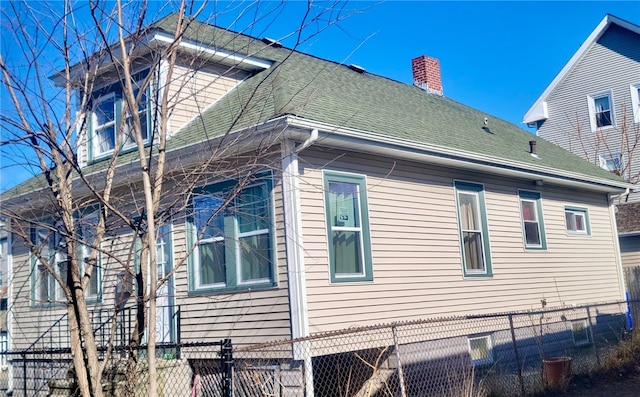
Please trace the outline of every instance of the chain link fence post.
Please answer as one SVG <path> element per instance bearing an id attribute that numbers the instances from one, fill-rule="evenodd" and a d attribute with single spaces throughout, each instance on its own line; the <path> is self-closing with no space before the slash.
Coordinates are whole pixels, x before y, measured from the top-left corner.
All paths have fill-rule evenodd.
<path id="1" fill-rule="evenodd" d="M 596 343 L 593 332 L 593 328 L 592 319 L 590 313 L 590 307 L 586 305 L 586 312 L 588 321 L 589 331 L 589 335 L 594 351 L 598 368 L 600 368 L 601 364 L 597 346 Z"/>
<path id="2" fill-rule="evenodd" d="M 27 397 L 27 377 L 28 379 L 27 372 L 27 363 L 26 354 L 24 353 L 22 354 L 23 362 L 23 396 Z"/>
<path id="3" fill-rule="evenodd" d="M 518 378 L 520 389 L 520 395 L 523 397 L 525 396 L 525 388 L 522 375 L 522 365 L 520 360 L 519 353 L 517 346 L 517 340 L 514 327 L 513 320 L 513 315 L 509 313 L 508 317 L 512 342 L 514 353 L 514 355 L 517 367 Z"/>
<path id="4" fill-rule="evenodd" d="M 231 339 L 226 339 L 221 342 L 221 357 L 222 379 L 222 389 L 223 397 L 232 397 L 233 393 L 233 384 L 232 380 L 233 374 L 233 361 L 232 346 Z"/>
<path id="5" fill-rule="evenodd" d="M 399 346 L 397 335 L 397 325 L 394 323 L 392 326 L 392 332 L 395 351 L 396 358 L 397 362 L 399 383 L 401 391 L 401 396 L 406 397 L 407 395 L 405 383 L 405 379 L 403 371 L 402 363 L 400 355 Z"/>

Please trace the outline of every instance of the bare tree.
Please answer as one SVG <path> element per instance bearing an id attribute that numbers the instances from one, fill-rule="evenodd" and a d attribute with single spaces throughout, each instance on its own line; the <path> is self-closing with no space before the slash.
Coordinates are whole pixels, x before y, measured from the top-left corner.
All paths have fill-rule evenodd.
<path id="1" fill-rule="evenodd" d="M 624 102 L 617 113 L 621 116 L 615 124 L 606 128 L 598 127 L 596 131 L 584 131 L 584 123 L 579 114 L 573 115 L 569 121 L 571 129 L 567 134 L 569 139 L 569 149 L 590 161 L 622 177 L 631 183 L 640 184 L 640 124 L 634 123 L 631 108 Z"/>
<path id="2" fill-rule="evenodd" d="M 10 220 L 12 234 L 21 237 L 33 258 L 32 277 L 41 276 L 33 291 L 37 298 L 59 300 L 65 307 L 70 333 L 70 345 L 79 393 L 83 396 L 101 396 L 104 370 L 112 357 L 117 314 L 131 293 L 137 311 L 136 323 L 128 337 L 128 377 L 133 386 L 139 357 L 138 348 L 146 339 L 150 396 L 157 396 L 156 343 L 157 290 L 182 268 L 202 235 L 196 236 L 180 258 L 174 258 L 172 270 L 159 276 L 156 243 L 163 225 L 185 215 L 194 187 L 233 176 L 239 183 L 207 221 L 226 210 L 239 191 L 251 181 L 256 170 L 278 167 L 268 159 L 273 141 L 268 137 L 247 149 L 229 149 L 241 145 L 241 138 L 231 134 L 236 122 L 215 140 L 205 142 L 203 151 L 186 159 L 183 154 L 170 154 L 171 118 L 188 99 L 197 116 L 209 104 L 194 102 L 191 90 L 200 68 L 213 61 L 205 51 L 185 52 L 181 45 L 197 19 L 203 19 L 208 6 L 185 0 L 163 6 L 155 12 L 164 14 L 174 5 L 170 37 L 159 45 L 148 42 L 153 29 L 147 26 L 150 11 L 148 2 L 110 3 L 95 0 L 84 6 L 67 0 L 58 7 L 21 2 L 3 4 L 3 30 L 12 31 L 11 48 L 20 54 L 0 55 L 1 85 L 9 108 L 0 117 L 7 135 L 2 137 L 2 146 L 16 148 L 39 174 L 13 192 L 2 207 L 2 214 Z M 117 274 L 124 280 L 134 279 L 135 288 L 114 297 L 109 347 L 102 355 L 94 334 L 96 324 L 92 321 L 90 295 L 100 291 L 98 272 Z M 309 1 L 296 29 L 290 33 L 296 46 L 353 13 L 338 2 L 317 7 Z M 277 5 L 260 14 L 253 5 L 242 4 L 236 12 L 243 16 L 253 7 L 253 18 L 246 29 L 257 29 L 270 21 L 275 21 L 282 5 Z M 120 92 L 122 108 L 98 96 L 107 88 Z M 244 102 L 242 112 L 261 111 L 261 102 L 250 98 Z M 247 46 L 247 58 L 272 44 Z M 233 65 L 219 72 L 220 79 L 238 72 Z M 104 155 L 91 162 L 88 157 L 93 147 Z M 213 79 L 198 90 L 205 91 L 220 81 Z M 30 286 L 25 280 L 19 289 L 25 295 Z M 28 206 L 20 201 L 29 196 Z M 278 73 L 275 67 L 267 75 Z"/>

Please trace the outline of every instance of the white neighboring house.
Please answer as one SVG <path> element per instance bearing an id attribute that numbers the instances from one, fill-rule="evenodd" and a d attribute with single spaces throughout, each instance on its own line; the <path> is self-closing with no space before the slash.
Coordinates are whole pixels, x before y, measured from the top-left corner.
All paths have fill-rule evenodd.
<path id="1" fill-rule="evenodd" d="M 610 15 L 606 15 L 523 117 L 523 122 L 536 128 L 537 135 L 561 146 L 615 173 L 636 184 L 640 183 L 640 26 Z M 640 266 L 640 189 L 636 189 L 622 199 L 617 209 L 617 221 L 621 252 L 624 265 L 628 267 Z"/>

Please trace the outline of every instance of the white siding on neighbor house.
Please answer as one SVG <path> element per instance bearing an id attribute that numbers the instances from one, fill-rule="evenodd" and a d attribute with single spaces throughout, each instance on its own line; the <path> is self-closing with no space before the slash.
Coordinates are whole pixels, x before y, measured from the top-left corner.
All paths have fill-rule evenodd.
<path id="1" fill-rule="evenodd" d="M 640 267 L 640 235 L 636 236 L 620 237 L 620 247 L 623 267 Z"/>
<path id="2" fill-rule="evenodd" d="M 205 65 L 200 66 L 189 64 L 183 61 L 178 63 L 175 67 L 170 82 L 169 98 L 170 112 L 170 133 L 174 133 L 236 86 L 239 82 L 247 76 L 247 72 L 223 66 Z"/>
<path id="3" fill-rule="evenodd" d="M 630 85 L 640 83 L 640 36 L 613 24 L 574 67 L 547 98 L 548 118 L 538 128 L 538 135 L 598 164 L 598 154 L 626 153 L 621 144 L 621 137 L 631 133 L 631 146 L 640 125 L 634 123 Z M 603 127 L 597 134 L 590 129 L 588 96 L 604 92 L 611 92 L 615 127 Z M 631 168 L 625 176 L 640 174 L 640 158 L 636 153 Z M 631 194 L 631 201 L 640 200 L 640 193 Z"/>
<path id="4" fill-rule="evenodd" d="M 535 187 L 532 180 L 511 179 L 346 152 L 323 150 L 314 147 L 301 154 L 301 199 L 310 332 L 336 330 L 352 326 L 473 313 L 491 313 L 512 310 L 540 309 L 540 299 L 545 298 L 551 307 L 592 302 L 616 301 L 622 299 L 609 206 L 605 194 L 594 194 L 551 186 Z M 330 283 L 325 215 L 322 187 L 322 169 L 366 174 L 373 263 L 373 282 Z M 493 277 L 463 278 L 454 187 L 454 179 L 484 184 L 493 272 Z M 541 192 L 547 243 L 547 251 L 528 251 L 524 249 L 518 194 L 518 188 Z M 588 236 L 567 235 L 564 211 L 565 205 L 588 208 L 592 234 Z"/>

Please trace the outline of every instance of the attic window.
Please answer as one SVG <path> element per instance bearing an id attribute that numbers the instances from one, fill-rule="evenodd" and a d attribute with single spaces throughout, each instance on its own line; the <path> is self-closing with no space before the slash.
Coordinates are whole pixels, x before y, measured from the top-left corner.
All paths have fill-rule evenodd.
<path id="1" fill-rule="evenodd" d="M 366 69 L 358 65 L 353 64 L 349 64 L 351 65 L 348 65 L 349 69 L 350 69 L 358 73 L 362 74 L 366 72 Z"/>
<path id="2" fill-rule="evenodd" d="M 614 125 L 614 119 L 612 102 L 612 96 L 611 92 L 605 92 L 588 96 L 588 101 L 589 109 L 591 130 L 594 131 L 600 128 L 606 128 Z"/>

